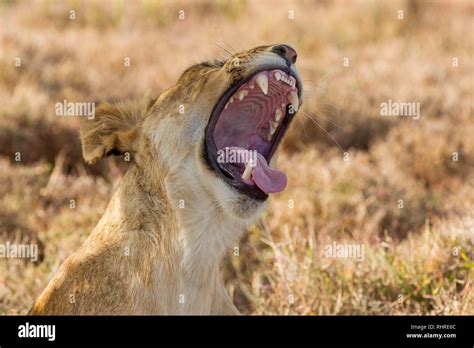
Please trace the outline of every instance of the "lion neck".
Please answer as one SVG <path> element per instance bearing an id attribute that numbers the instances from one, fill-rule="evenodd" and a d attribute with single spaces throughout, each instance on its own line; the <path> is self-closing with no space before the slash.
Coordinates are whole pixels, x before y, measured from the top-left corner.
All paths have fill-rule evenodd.
<path id="1" fill-rule="evenodd" d="M 143 240 L 136 240 L 136 247 L 150 256 L 145 258 L 149 264 L 139 266 L 145 268 L 151 267 L 155 269 L 157 287 L 166 287 L 176 296 L 183 296 L 187 301 L 178 307 L 169 309 L 170 313 L 183 312 L 181 313 L 208 312 L 216 293 L 221 291 L 222 286 L 220 278 L 219 267 L 227 249 L 237 247 L 240 238 L 245 230 L 245 225 L 226 215 L 213 197 L 200 186 L 197 178 L 193 177 L 193 172 L 184 160 L 182 168 L 176 168 L 176 173 L 171 171 L 151 185 L 151 176 L 133 164 L 126 173 L 120 186 L 119 192 L 122 220 L 131 221 L 127 229 L 144 229 Z"/>

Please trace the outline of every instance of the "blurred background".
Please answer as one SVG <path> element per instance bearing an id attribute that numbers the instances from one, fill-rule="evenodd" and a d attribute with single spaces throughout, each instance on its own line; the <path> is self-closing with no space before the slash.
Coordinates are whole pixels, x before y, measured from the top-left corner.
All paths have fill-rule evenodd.
<path id="1" fill-rule="evenodd" d="M 284 143 L 278 165 L 290 176 L 287 190 L 271 197 L 268 211 L 242 240 L 238 257 L 230 251 L 223 269 L 227 287 L 240 311 L 251 314 L 474 314 L 473 273 L 474 213 L 474 125 L 472 116 L 474 7 L 471 1 L 432 2 L 428 1 L 151 1 L 28 1 L 0 0 L 1 25 L 0 86 L 0 243 L 37 243 L 41 257 L 38 262 L 0 258 L 0 314 L 25 314 L 65 258 L 78 248 L 96 225 L 126 167 L 121 158 L 109 158 L 89 167 L 82 160 L 78 131 L 81 117 L 55 117 L 55 103 L 64 101 L 81 102 L 113 101 L 142 96 L 149 87 L 158 92 L 172 85 L 189 65 L 263 44 L 286 43 L 298 50 L 298 66 L 305 83 L 304 104 Z M 419 103 L 421 118 L 381 116 L 381 104 L 390 100 Z M 326 257 L 325 246 L 334 244 L 363 246 L 364 259 Z"/>

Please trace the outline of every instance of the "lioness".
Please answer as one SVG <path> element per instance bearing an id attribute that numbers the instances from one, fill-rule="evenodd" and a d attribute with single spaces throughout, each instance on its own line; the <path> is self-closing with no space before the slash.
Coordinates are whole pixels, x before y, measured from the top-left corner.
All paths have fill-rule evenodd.
<path id="1" fill-rule="evenodd" d="M 238 310 L 231 301 L 220 279 L 219 264 L 227 249 L 235 246 L 247 227 L 254 222 L 264 208 L 269 193 L 278 192 L 285 188 L 287 179 L 284 173 L 273 168 L 273 155 L 301 103 L 302 82 L 295 65 L 297 53 L 288 45 L 271 45 L 258 47 L 233 55 L 227 60 L 201 63 L 188 68 L 173 87 L 166 90 L 157 99 L 148 94 L 140 101 L 100 105 L 93 120 L 85 120 L 80 131 L 84 159 L 91 164 L 109 154 L 130 154 L 133 160 L 97 226 L 79 250 L 67 258 L 33 306 L 30 314 L 110 314 L 237 314 Z M 229 160 L 235 151 L 248 158 L 242 161 Z"/>

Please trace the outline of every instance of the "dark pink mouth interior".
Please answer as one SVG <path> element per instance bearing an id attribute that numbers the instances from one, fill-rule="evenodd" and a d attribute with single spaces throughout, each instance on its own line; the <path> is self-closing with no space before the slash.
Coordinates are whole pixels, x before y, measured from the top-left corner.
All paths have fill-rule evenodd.
<path id="1" fill-rule="evenodd" d="M 264 193 L 280 192 L 285 188 L 287 179 L 285 173 L 269 167 L 267 162 L 269 153 L 279 131 L 287 109 L 290 103 L 296 113 L 299 104 L 297 95 L 296 80 L 280 70 L 268 70 L 259 73 L 241 86 L 237 90 L 228 100 L 217 121 L 214 131 L 214 141 L 218 151 L 231 148 L 246 151 L 255 150 L 259 155 L 255 157 L 251 164 L 253 168 L 249 177 L 240 178 L 248 185 L 257 185 Z M 248 161 L 232 164 L 239 169 L 239 174 L 243 174 Z"/>

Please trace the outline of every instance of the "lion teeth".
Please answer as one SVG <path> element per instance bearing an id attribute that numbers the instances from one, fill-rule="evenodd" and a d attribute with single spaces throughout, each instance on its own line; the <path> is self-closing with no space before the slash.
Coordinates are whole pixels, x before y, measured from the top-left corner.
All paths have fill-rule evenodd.
<path id="1" fill-rule="evenodd" d="M 229 102 L 227 102 L 225 106 L 225 109 L 227 109 L 229 104 Z"/>
<path id="2" fill-rule="evenodd" d="M 265 95 L 267 95 L 268 91 L 268 77 L 263 73 L 262 73 L 258 75 L 255 81 Z"/>
<path id="3" fill-rule="evenodd" d="M 297 112 L 299 107 L 299 100 L 298 95 L 295 91 L 291 91 L 288 95 L 287 97 L 289 102 L 290 102 L 293 107 L 294 112 Z"/>
<path id="4" fill-rule="evenodd" d="M 281 73 L 277 71 L 277 72 L 274 73 L 274 76 L 277 81 L 279 81 L 283 78 L 282 77 Z"/>
<path id="5" fill-rule="evenodd" d="M 296 85 L 296 81 L 294 77 L 292 76 L 289 77 L 290 84 L 294 89 Z"/>
<path id="6" fill-rule="evenodd" d="M 272 136 L 278 128 L 279 124 L 279 122 L 274 122 L 270 121 L 270 127 L 272 131 L 271 134 L 272 132 Z"/>
<path id="7" fill-rule="evenodd" d="M 245 98 L 248 94 L 248 91 L 246 90 L 242 90 L 241 92 L 240 90 L 238 97 L 240 101 L 244 99 L 244 96 Z"/>
<path id="8" fill-rule="evenodd" d="M 241 177 L 244 179 L 249 180 L 251 177 L 252 170 L 253 166 L 253 162 L 252 159 L 250 159 L 247 164 L 245 168 L 244 172 Z"/>
<path id="9" fill-rule="evenodd" d="M 275 113 L 275 117 L 274 118 L 276 122 L 277 120 L 277 122 L 281 120 L 283 116 L 283 115 L 282 111 L 280 109 L 276 109 Z"/>
<path id="10" fill-rule="evenodd" d="M 279 124 L 280 123 L 276 122 L 270 121 L 269 124 L 269 129 L 267 135 L 267 140 L 270 141 L 273 137 L 273 136 L 276 132 L 278 128 Z"/>

